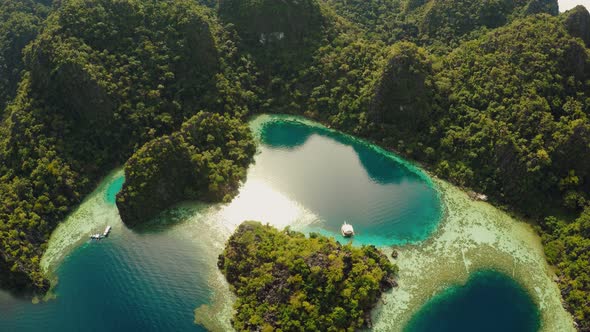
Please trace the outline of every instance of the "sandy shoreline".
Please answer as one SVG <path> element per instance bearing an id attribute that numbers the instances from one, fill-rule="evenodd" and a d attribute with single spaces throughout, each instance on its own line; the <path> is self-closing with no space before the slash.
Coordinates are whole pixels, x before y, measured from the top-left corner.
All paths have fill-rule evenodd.
<path id="1" fill-rule="evenodd" d="M 533 300 L 540 307 L 541 331 L 575 331 L 571 315 L 562 307 L 560 294 L 550 267 L 546 262 L 540 238 L 529 224 L 515 219 L 504 212 L 487 203 L 472 201 L 464 191 L 444 181 L 428 177 L 428 180 L 439 192 L 444 211 L 443 219 L 435 232 L 424 242 L 413 245 L 406 245 L 398 248 L 399 256 L 395 262 L 400 268 L 399 287 L 384 296 L 385 304 L 378 307 L 373 313 L 374 331 L 401 331 L 417 311 L 433 297 L 452 285 L 465 284 L 472 272 L 485 269 L 491 269 L 502 272 L 516 280 L 531 296 Z M 196 321 L 214 332 L 227 330 L 231 313 L 231 305 L 233 296 L 219 271 L 213 273 L 211 285 L 216 290 L 212 305 L 196 309 Z M 323 127 L 318 123 L 297 117 L 264 115 L 256 118 L 251 122 L 251 128 L 256 132 L 264 122 L 272 118 L 286 119 L 291 118 L 309 125 Z M 389 255 L 392 248 L 380 248 Z M 386 151 L 380 149 L 376 152 L 394 155 Z M 402 164 L 409 164 L 404 159 Z"/>
<path id="2" fill-rule="evenodd" d="M 401 331 L 414 314 L 431 298 L 451 285 L 464 284 L 472 272 L 482 269 L 494 269 L 512 277 L 527 290 L 540 309 L 541 319 L 541 331 L 575 331 L 572 318 L 561 304 L 561 297 L 552 272 L 545 259 L 540 238 L 529 224 L 517 220 L 487 203 L 471 201 L 465 192 L 442 180 L 427 178 L 439 192 L 444 211 L 443 219 L 435 232 L 423 243 L 398 247 L 399 257 L 395 262 L 400 268 L 399 287 L 384 296 L 385 303 L 375 310 L 373 317 L 374 331 Z M 261 219 L 279 228 L 308 224 L 317 218 L 304 208 L 258 183 L 253 183 L 243 189 L 232 204 L 200 209 L 201 215 L 193 215 L 177 226 L 179 236 L 191 238 L 196 241 L 207 242 L 212 262 L 207 272 L 210 287 L 213 291 L 211 304 L 195 309 L 195 321 L 213 331 L 226 331 L 231 327 L 230 322 L 234 298 L 223 276 L 215 266 L 216 252 L 220 253 L 227 238 L 238 224 L 245 219 Z M 104 196 L 109 183 L 122 173 L 118 170 L 111 173 L 102 183 L 53 233 L 41 261 L 42 270 L 51 276 L 61 261 L 76 247 L 86 241 L 88 234 L 109 224 L 118 227 L 122 227 L 116 208 L 107 205 Z M 280 208 L 275 215 L 257 204 L 261 192 L 267 194 L 265 200 Z M 251 127 L 256 128 L 269 117 L 262 116 L 250 123 Z M 382 153 L 401 158 L 382 150 L 377 150 Z M 391 248 L 381 248 L 389 255 Z M 322 126 L 309 120 L 309 125 Z"/>
<path id="3" fill-rule="evenodd" d="M 502 272 L 517 281 L 531 296 L 533 300 L 540 307 L 541 331 L 575 331 L 570 314 L 563 308 L 558 287 L 553 281 L 553 273 L 545 260 L 541 240 L 529 224 L 512 218 L 504 212 L 487 203 L 472 201 L 464 191 L 444 181 L 435 179 L 436 188 L 441 191 L 441 197 L 445 210 L 445 216 L 438 229 L 429 239 L 420 244 L 398 247 L 399 256 L 397 260 L 393 260 L 400 268 L 399 287 L 384 295 L 384 303 L 373 312 L 373 331 L 402 331 L 414 314 L 433 297 L 452 285 L 465 284 L 473 272 L 485 269 L 491 269 Z M 231 309 L 234 297 L 219 271 L 214 271 L 211 277 L 210 283 L 215 292 L 212 304 L 195 310 L 195 321 L 212 331 L 227 331 L 230 325 Z M 392 248 L 381 248 L 389 257 Z"/>
<path id="4" fill-rule="evenodd" d="M 417 311 L 431 298 L 451 285 L 465 284 L 472 272 L 484 269 L 494 269 L 510 276 L 526 289 L 540 309 L 541 321 L 541 331 L 575 331 L 572 318 L 562 305 L 558 287 L 553 281 L 553 274 L 545 260 L 541 240 L 529 224 L 516 220 L 488 203 L 471 201 L 464 191 L 441 180 L 434 180 L 440 191 L 445 209 L 445 217 L 436 233 L 424 243 L 397 248 L 400 256 L 395 261 L 400 268 L 399 287 L 384 296 L 385 304 L 376 309 L 373 315 L 374 321 L 374 331 L 395 331 L 402 330 Z M 387 254 L 391 253 L 391 248 L 382 248 Z"/>
<path id="5" fill-rule="evenodd" d="M 113 209 L 105 200 L 106 191 L 112 180 L 124 174 L 122 169 L 117 169 L 112 172 L 101 181 L 101 185 L 90 194 L 53 232 L 48 242 L 48 246 L 41 259 L 41 268 L 46 275 L 53 277 L 55 270 L 66 256 L 76 247 L 88 240 L 89 234 L 101 231 L 108 225 L 115 227 L 121 227 L 121 221 L 117 209 Z"/>

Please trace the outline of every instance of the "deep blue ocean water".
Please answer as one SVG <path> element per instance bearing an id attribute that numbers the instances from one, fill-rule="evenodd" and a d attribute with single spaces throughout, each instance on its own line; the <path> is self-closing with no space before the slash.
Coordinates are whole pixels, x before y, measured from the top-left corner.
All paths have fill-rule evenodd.
<path id="1" fill-rule="evenodd" d="M 404 332 L 469 332 L 473 331 L 484 332 L 531 332 L 538 331 L 540 325 L 539 310 L 522 287 L 509 277 L 498 272 L 488 270 L 473 273 L 465 286 L 454 286 L 437 295 L 422 308 L 413 318 Z"/>
<path id="2" fill-rule="evenodd" d="M 55 271 L 59 281 L 55 289 L 56 299 L 36 304 L 0 292 L 0 331 L 194 331 L 205 330 L 193 323 L 195 307 L 211 302 L 212 290 L 207 280 L 215 266 L 214 257 L 218 254 L 196 237 L 178 236 L 178 231 L 199 234 L 199 224 L 189 219 L 183 224 L 182 220 L 167 220 L 139 231 L 132 231 L 119 224 L 107 239 L 99 242 L 84 242 L 67 256 Z M 319 219 L 305 230 L 319 232 L 341 238 L 338 230 L 344 220 L 354 225 L 358 234 L 354 243 L 370 243 L 378 245 L 399 244 L 424 240 L 436 229 L 441 215 L 440 200 L 427 176 L 404 161 L 351 137 L 323 128 L 279 118 L 265 124 L 260 132 L 261 146 L 246 180 L 263 182 L 311 212 Z M 522 290 L 499 278 L 492 294 L 484 292 L 477 302 L 451 302 L 448 307 L 458 318 L 470 322 L 474 308 L 488 302 L 488 296 L 503 294 L 510 298 L 521 296 Z M 108 180 L 103 196 L 108 208 L 116 210 L 115 198 L 124 181 L 123 176 Z M 436 331 L 421 323 L 444 318 L 421 314 L 414 331 Z M 515 301 L 492 301 L 492 310 L 516 310 Z"/>

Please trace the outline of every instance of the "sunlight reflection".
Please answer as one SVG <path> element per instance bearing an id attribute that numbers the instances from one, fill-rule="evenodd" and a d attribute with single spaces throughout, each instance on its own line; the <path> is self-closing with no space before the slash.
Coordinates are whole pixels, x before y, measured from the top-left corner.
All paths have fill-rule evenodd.
<path id="1" fill-rule="evenodd" d="M 228 205 L 222 208 L 219 213 L 221 218 L 226 225 L 236 227 L 245 220 L 254 220 L 271 224 L 280 229 L 290 225 L 298 228 L 313 223 L 319 219 L 312 213 L 296 202 L 291 200 L 287 197 L 274 189 L 267 182 L 256 179 L 256 180 L 247 181 L 241 189 L 239 195 Z"/>

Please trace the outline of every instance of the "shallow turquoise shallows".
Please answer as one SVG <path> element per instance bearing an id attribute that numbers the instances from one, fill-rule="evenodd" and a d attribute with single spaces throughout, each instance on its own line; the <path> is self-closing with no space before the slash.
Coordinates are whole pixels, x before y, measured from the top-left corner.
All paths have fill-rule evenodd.
<path id="1" fill-rule="evenodd" d="M 121 177 L 117 177 L 110 183 L 109 184 L 106 191 L 106 201 L 111 204 L 115 204 L 116 202 L 116 196 L 122 188 L 125 181 L 125 179 L 122 175 Z"/>
<path id="2" fill-rule="evenodd" d="M 78 210 L 84 211 L 75 222 L 92 226 L 92 232 L 101 232 L 107 224 L 113 226 L 111 236 L 99 242 L 89 242 L 90 229 L 79 234 L 76 228 L 71 231 L 73 242 L 62 251 L 67 256 L 59 261 L 55 274 L 59 281 L 55 289 L 56 299 L 35 305 L 0 292 L 0 331 L 46 331 L 50 332 L 91 331 L 204 331 L 194 321 L 194 308 L 210 303 L 217 289 L 224 287 L 216 267 L 216 258 L 228 236 L 245 219 L 253 219 L 271 223 L 278 227 L 290 226 L 299 230 L 323 232 L 346 242 L 338 232 L 344 220 L 354 225 L 357 235 L 352 242 L 380 245 L 399 244 L 424 240 L 437 228 L 441 214 L 440 201 L 431 181 L 424 173 L 395 156 L 361 141 L 306 121 L 285 117 L 266 116 L 255 119 L 251 124 L 261 142 L 258 153 L 238 196 L 230 204 L 209 206 L 195 203 L 184 204 L 166 213 L 157 221 L 139 230 L 129 230 L 120 221 L 115 203 L 116 195 L 125 180 L 120 176 L 110 175 Z M 507 293 L 519 297 L 519 289 L 510 288 Z M 464 310 L 459 302 L 457 310 Z"/>
<path id="3" fill-rule="evenodd" d="M 405 332 L 469 332 L 473 331 L 486 332 L 538 332 L 540 319 L 538 309 L 529 296 L 515 281 L 503 274 L 492 271 L 481 271 L 473 274 L 465 286 L 456 286 L 448 289 L 434 298 L 419 311 L 406 327 Z"/>

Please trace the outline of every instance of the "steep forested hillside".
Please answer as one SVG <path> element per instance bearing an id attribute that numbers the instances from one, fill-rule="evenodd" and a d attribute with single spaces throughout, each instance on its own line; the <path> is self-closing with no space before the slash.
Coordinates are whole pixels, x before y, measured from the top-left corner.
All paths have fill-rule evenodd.
<path id="1" fill-rule="evenodd" d="M 185 122 L 180 130 L 170 135 L 160 137 L 148 142 L 133 155 L 125 164 L 125 183 L 122 190 L 117 196 L 117 204 L 122 220 L 129 226 L 145 223 L 164 209 L 178 202 L 189 199 L 209 202 L 230 201 L 237 192 L 239 182 L 245 177 L 247 168 L 251 162 L 256 149 L 249 127 L 239 120 L 213 113 L 200 112 Z"/>
<path id="2" fill-rule="evenodd" d="M 266 0 L 256 1 L 224 0 L 219 3 L 219 14 L 221 18 L 235 25 L 243 40 L 249 45 L 280 43 L 291 45 L 303 45 L 306 39 L 318 34 L 324 20 L 318 2 L 313 0 L 306 0 L 298 1 L 292 0 L 278 1 Z"/>
<path id="3" fill-rule="evenodd" d="M 547 218 L 544 224 L 546 232 L 543 236 L 547 260 L 558 268 L 558 280 L 567 309 L 574 315 L 580 331 L 590 331 L 590 326 L 589 322 L 590 312 L 590 277 L 588 273 L 590 266 L 590 207 L 586 207 L 582 214 L 574 222 L 568 222 L 552 217 Z"/>
<path id="4" fill-rule="evenodd" d="M 0 3 L 0 115 L 8 102 L 14 97 L 24 66 L 22 52 L 24 48 L 37 34 L 40 28 L 42 21 L 49 11 L 48 5 L 47 1 L 21 0 L 5 0 Z"/>
<path id="5" fill-rule="evenodd" d="M 240 88 L 257 76 L 244 74 L 248 69 L 239 66 L 248 62 L 242 57 L 236 56 L 229 35 L 219 27 L 208 11 L 191 1 L 159 1 L 63 0 L 57 10 L 49 16 L 41 34 L 25 50 L 24 59 L 27 71 L 20 83 L 20 87 L 14 102 L 5 110 L 6 118 L 1 128 L 0 157 L 0 200 L 0 225 L 2 282 L 8 287 L 29 288 L 34 291 L 45 291 L 49 285 L 39 269 L 39 260 L 46 242 L 55 226 L 112 166 L 124 163 L 134 150 L 145 142 L 178 129 L 185 119 L 203 109 L 218 110 L 239 116 L 255 101 L 248 90 Z"/>
<path id="6" fill-rule="evenodd" d="M 580 43 L 570 36 L 557 18 L 546 16 L 535 16 L 512 24 L 463 45 L 442 61 L 442 68 L 436 77 L 437 86 L 444 99 L 440 112 L 431 117 L 436 128 L 435 137 L 439 138 L 434 147 L 440 157 L 437 165 L 439 173 L 487 192 L 495 192 L 503 199 L 533 214 L 550 201 L 563 198 L 562 203 L 573 208 L 584 205 L 589 189 L 590 162 L 589 137 L 588 109 L 590 62 L 588 50 Z M 431 138 L 425 136 L 424 142 Z"/>
<path id="7" fill-rule="evenodd" d="M 238 298 L 234 306 L 236 310 L 232 323 L 237 331 L 271 331 L 275 330 L 292 331 L 352 331 L 370 323 L 370 311 L 380 297 L 383 291 L 391 288 L 397 267 L 391 264 L 388 259 L 373 246 L 358 248 L 347 245 L 342 245 L 334 240 L 312 233 L 307 239 L 304 234 L 287 230 L 281 232 L 268 225 L 264 226 L 257 222 L 244 222 L 229 239 L 223 254 L 219 256 L 218 266 L 227 278 Z"/>
<path id="8" fill-rule="evenodd" d="M 389 132 L 395 135 L 397 139 L 402 139 L 417 132 L 423 132 L 428 130 L 434 102 L 434 86 L 432 60 L 425 50 L 410 42 L 400 42 L 393 46 L 386 59 L 387 63 L 380 72 L 376 86 L 372 90 L 373 97 L 369 109 L 369 115 L 372 121 L 389 126 Z"/>
<path id="9" fill-rule="evenodd" d="M 364 27 L 372 37 L 392 43 L 402 40 L 410 41 L 423 46 L 428 46 L 429 50 L 435 53 L 445 53 L 451 50 L 462 41 L 472 39 L 491 29 L 502 26 L 513 20 L 528 15 L 540 13 L 548 13 L 552 15 L 557 15 L 558 11 L 557 1 L 549 0 L 376 0 L 372 1 L 356 0 L 324 0 L 333 6 L 339 14 Z"/>
<path id="10" fill-rule="evenodd" d="M 590 47 L 590 14 L 586 8 L 580 5 L 567 12 L 563 15 L 564 21 L 566 28 L 571 35 L 582 39 L 587 47 Z"/>

